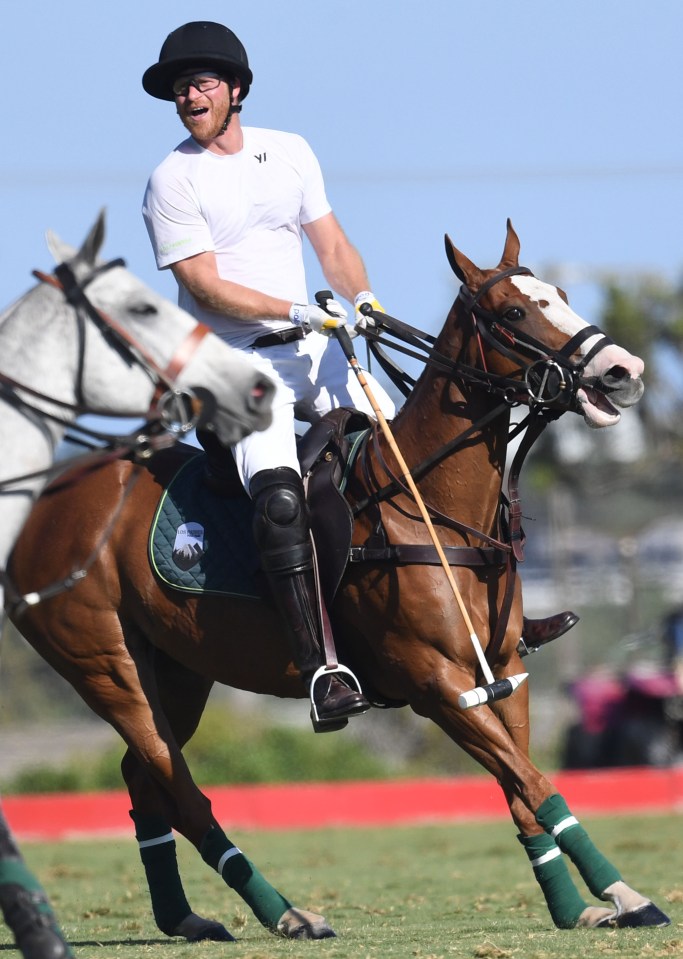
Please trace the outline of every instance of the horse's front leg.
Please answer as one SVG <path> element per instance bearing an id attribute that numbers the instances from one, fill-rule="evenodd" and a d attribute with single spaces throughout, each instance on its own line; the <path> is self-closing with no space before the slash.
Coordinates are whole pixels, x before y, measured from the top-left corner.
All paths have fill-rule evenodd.
<path id="1" fill-rule="evenodd" d="M 513 818 L 519 830 L 519 838 L 533 867 L 555 925 L 561 928 L 610 925 L 625 926 L 666 925 L 669 920 L 653 903 L 627 885 L 616 868 L 595 846 L 585 830 L 568 808 L 563 798 L 531 762 L 528 755 L 529 736 L 528 689 L 519 687 L 511 697 L 490 707 L 482 706 L 464 711 L 458 705 L 458 696 L 473 686 L 472 669 L 439 656 L 419 685 L 420 695 L 411 703 L 415 711 L 432 719 L 460 746 L 496 777 L 504 791 Z M 615 903 L 616 910 L 589 905 L 579 893 L 568 871 L 564 854 L 574 863 L 593 896 Z M 506 665 L 499 678 L 519 672 L 519 662 Z"/>
<path id="2" fill-rule="evenodd" d="M 547 833 L 519 794 L 512 779 L 504 777 L 500 782 L 513 819 L 519 831 L 517 837 L 524 848 L 544 897 L 553 922 L 559 928 L 574 928 L 578 926 L 596 927 L 616 919 L 616 910 L 588 904 L 580 894 L 570 874 L 565 857 L 552 834 Z M 528 757 L 530 731 L 528 701 L 528 687 L 522 686 L 508 699 L 494 704 L 492 710 L 500 720 L 519 749 Z M 505 671 L 513 675 L 518 668 L 514 662 Z"/>
<path id="3" fill-rule="evenodd" d="M 512 815 L 520 830 L 518 838 L 524 847 L 556 925 L 561 927 L 586 926 L 590 927 L 613 926 L 621 927 L 660 926 L 669 924 L 669 918 L 647 898 L 627 885 L 614 865 L 599 851 L 580 822 L 570 811 L 563 797 L 554 790 L 533 812 L 520 802 L 512 784 L 501 781 Z M 524 688 L 507 700 L 495 704 L 494 709 L 515 742 L 528 756 L 529 744 L 528 699 L 528 689 Z M 566 865 L 566 857 L 573 862 L 593 896 L 604 901 L 611 901 L 616 909 L 585 905 L 574 919 L 583 901 L 570 878 Z M 503 671 L 509 675 L 519 671 L 519 658 L 515 652 Z M 523 706 L 526 723 L 520 720 L 519 706 Z"/>

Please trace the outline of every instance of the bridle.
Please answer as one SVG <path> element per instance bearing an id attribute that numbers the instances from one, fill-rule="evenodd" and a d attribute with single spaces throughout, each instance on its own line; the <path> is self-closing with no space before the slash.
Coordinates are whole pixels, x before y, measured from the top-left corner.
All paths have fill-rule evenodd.
<path id="1" fill-rule="evenodd" d="M 463 283 L 458 297 L 472 318 L 479 344 L 480 360 L 484 369 L 486 365 L 482 340 L 499 353 L 515 361 L 523 360 L 521 368 L 529 404 L 564 410 L 577 410 L 577 393 L 582 383 L 581 376 L 588 364 L 598 352 L 614 342 L 597 327 L 589 325 L 581 329 L 557 351 L 535 338 L 517 329 L 514 323 L 483 307 L 479 301 L 501 280 L 517 275 L 535 275 L 527 268 L 518 266 L 504 270 L 491 277 L 474 293 Z M 571 360 L 573 356 L 587 340 L 598 335 L 598 340 L 580 360 Z"/>
<path id="2" fill-rule="evenodd" d="M 0 397 L 34 422 L 47 419 L 68 428 L 72 422 L 44 408 L 42 403 L 79 417 L 86 413 L 111 417 L 143 418 L 143 425 L 127 437 L 112 436 L 78 425 L 79 433 L 105 445 L 101 448 L 105 454 L 116 450 L 118 455 L 133 452 L 137 459 L 146 459 L 159 448 L 170 445 L 195 427 L 204 409 L 213 400 L 206 390 L 179 389 L 175 382 L 210 329 L 205 324 L 197 323 L 176 351 L 166 368 L 162 369 L 153 358 L 128 332 L 108 314 L 94 306 L 86 292 L 88 285 L 104 272 L 116 267 L 125 267 L 125 260 L 117 258 L 97 266 L 80 282 L 68 262 L 58 265 L 52 275 L 37 270 L 32 273 L 37 279 L 59 290 L 74 311 L 78 334 L 78 353 L 75 403 L 59 400 L 0 372 Z M 93 322 L 113 348 L 144 371 L 156 387 L 148 410 L 137 413 L 97 409 L 86 405 L 84 397 L 86 318 Z M 66 464 L 62 461 L 58 466 L 2 481 L 0 489 L 28 479 L 64 470 Z"/>
<path id="3" fill-rule="evenodd" d="M 87 286 L 101 274 L 115 267 L 125 267 L 125 262 L 121 257 L 95 267 L 80 283 L 68 263 L 59 264 L 52 275 L 34 271 L 34 276 L 43 282 L 47 282 L 61 290 L 67 302 L 74 307 L 80 332 L 79 373 L 77 384 L 77 396 L 83 404 L 82 383 L 84 368 L 84 337 L 82 333 L 84 315 L 90 318 L 111 344 L 145 371 L 156 387 L 149 410 L 158 407 L 165 394 L 176 392 L 175 381 L 189 361 L 201 341 L 210 330 L 205 324 L 197 323 L 182 343 L 165 369 L 160 368 L 151 355 L 119 324 L 111 317 L 93 305 L 85 291 Z"/>
<path id="4" fill-rule="evenodd" d="M 508 442 L 520 434 L 524 434 L 508 476 L 510 535 L 513 550 L 518 560 L 522 558 L 521 515 L 517 485 L 519 474 L 526 455 L 550 421 L 568 410 L 577 409 L 577 392 L 582 383 L 581 375 L 592 358 L 613 341 L 596 326 L 585 326 L 557 351 L 516 328 L 512 322 L 483 307 L 480 301 L 498 282 L 515 275 L 535 275 L 528 268 L 517 266 L 495 273 L 474 293 L 463 283 L 457 298 L 470 318 L 477 343 L 478 359 L 475 365 L 452 359 L 436 349 L 434 338 L 386 314 L 374 311 L 371 316 L 376 325 L 362 331 L 372 353 L 395 385 L 408 397 L 413 381 L 397 367 L 389 362 L 379 344 L 384 343 L 420 360 L 451 378 L 482 389 L 501 400 L 460 434 L 430 454 L 410 470 L 413 479 L 418 480 L 457 450 L 470 442 L 511 407 L 527 405 L 530 413 L 509 433 Z M 356 503 L 353 510 L 356 516 L 369 506 L 387 500 L 405 488 L 386 463 L 375 432 L 374 449 L 391 481 Z M 497 548 L 510 549 L 505 544 L 477 530 L 465 526 L 429 507 L 436 520 Z M 484 344 L 519 364 L 517 369 L 506 375 L 495 374 L 487 368 Z M 576 362 L 570 358 L 584 342 L 594 336 L 600 338 L 586 355 Z M 421 351 L 423 355 L 384 339 L 384 330 Z"/>
<path id="5" fill-rule="evenodd" d="M 461 360 L 454 360 L 436 349 L 436 338 L 385 313 L 375 311 L 369 314 L 375 325 L 360 330 L 367 342 L 369 351 L 392 382 L 406 398 L 417 382 L 386 354 L 385 346 L 418 360 L 450 377 L 482 388 L 492 395 L 498 395 L 510 406 L 525 404 L 536 410 L 547 409 L 580 411 L 576 398 L 581 382 L 581 375 L 592 358 L 601 350 L 614 342 L 595 326 L 585 326 L 558 351 L 518 329 L 515 324 L 483 307 L 480 301 L 495 284 L 512 275 L 535 275 L 527 267 L 513 267 L 491 276 L 474 294 L 465 284 L 461 288 L 456 301 L 460 301 L 471 319 L 473 332 L 478 341 L 478 365 L 468 364 Z M 505 376 L 493 373 L 487 368 L 484 343 L 519 364 L 518 369 Z M 586 340 L 594 336 L 599 338 L 585 356 L 578 360 L 571 358 Z"/>

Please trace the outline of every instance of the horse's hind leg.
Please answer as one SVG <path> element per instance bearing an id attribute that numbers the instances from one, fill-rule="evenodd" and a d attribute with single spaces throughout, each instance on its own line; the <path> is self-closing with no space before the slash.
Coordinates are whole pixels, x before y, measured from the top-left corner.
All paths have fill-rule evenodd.
<path id="1" fill-rule="evenodd" d="M 28 869 L 5 820 L 4 814 L 0 807 L 0 905 L 6 922 L 13 934 L 17 945 L 24 959 L 73 959 L 73 953 L 63 937 L 47 897 L 37 879 Z"/>
<path id="2" fill-rule="evenodd" d="M 223 924 L 194 913 L 187 899 L 178 868 L 175 837 L 172 831 L 173 803 L 169 794 L 158 785 L 132 751 L 128 749 L 122 760 L 121 768 L 133 806 L 130 812 L 148 885 L 154 918 L 159 929 L 168 936 L 183 936 L 189 941 L 235 941 Z M 162 709 L 170 722 L 178 745 L 182 748 L 195 732 L 213 683 L 175 664 L 175 671 L 164 653 L 155 651 L 154 666 Z M 174 671 L 182 680 L 182 686 L 173 681 Z M 181 701 L 183 705 L 182 711 L 176 708 Z"/>
<path id="3" fill-rule="evenodd" d="M 149 774 L 130 749 L 123 760 L 122 768 L 133 806 L 131 816 L 135 823 L 141 856 L 145 868 L 155 919 L 160 929 L 168 935 L 183 936 L 190 941 L 232 939 L 225 927 L 217 921 L 204 918 L 193 912 L 185 896 L 178 868 L 172 826 L 178 828 L 178 815 L 174 800 Z M 286 938 L 317 939 L 333 936 L 333 932 L 322 916 L 295 908 L 275 890 L 233 844 L 215 821 L 199 846 L 202 856 L 247 903 L 264 926 Z M 171 727 L 176 742 L 182 748 L 195 732 L 213 684 L 156 649 L 153 661 L 157 692 L 163 712 Z"/>

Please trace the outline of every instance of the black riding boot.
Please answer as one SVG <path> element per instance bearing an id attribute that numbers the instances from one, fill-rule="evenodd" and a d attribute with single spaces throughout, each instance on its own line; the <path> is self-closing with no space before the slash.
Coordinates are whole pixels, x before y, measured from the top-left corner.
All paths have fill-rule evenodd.
<path id="1" fill-rule="evenodd" d="M 561 636 L 573 627 L 579 620 L 579 616 L 570 611 L 565 611 L 544 619 L 528 619 L 524 616 L 522 637 L 518 644 L 518 653 L 523 656 L 536 651 Z"/>
<path id="2" fill-rule="evenodd" d="M 292 468 L 283 467 L 258 472 L 251 481 L 250 492 L 255 504 L 254 537 L 260 552 L 261 564 L 287 632 L 294 661 L 308 690 L 315 672 L 323 665 L 319 605 L 305 498 L 301 479 Z M 323 676 L 316 680 L 313 693 L 319 723 L 334 722 L 368 711 L 370 705 L 361 692 L 350 686 L 337 674 L 332 673 L 329 677 Z"/>

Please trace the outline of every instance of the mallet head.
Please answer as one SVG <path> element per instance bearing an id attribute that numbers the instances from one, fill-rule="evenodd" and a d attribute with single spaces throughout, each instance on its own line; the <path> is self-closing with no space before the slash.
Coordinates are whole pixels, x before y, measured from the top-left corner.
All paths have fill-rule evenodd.
<path id="1" fill-rule="evenodd" d="M 474 688 L 461 694 L 458 699 L 458 705 L 463 710 L 504 699 L 511 695 L 528 677 L 529 673 L 522 673 L 505 678 L 483 686 Z"/>

